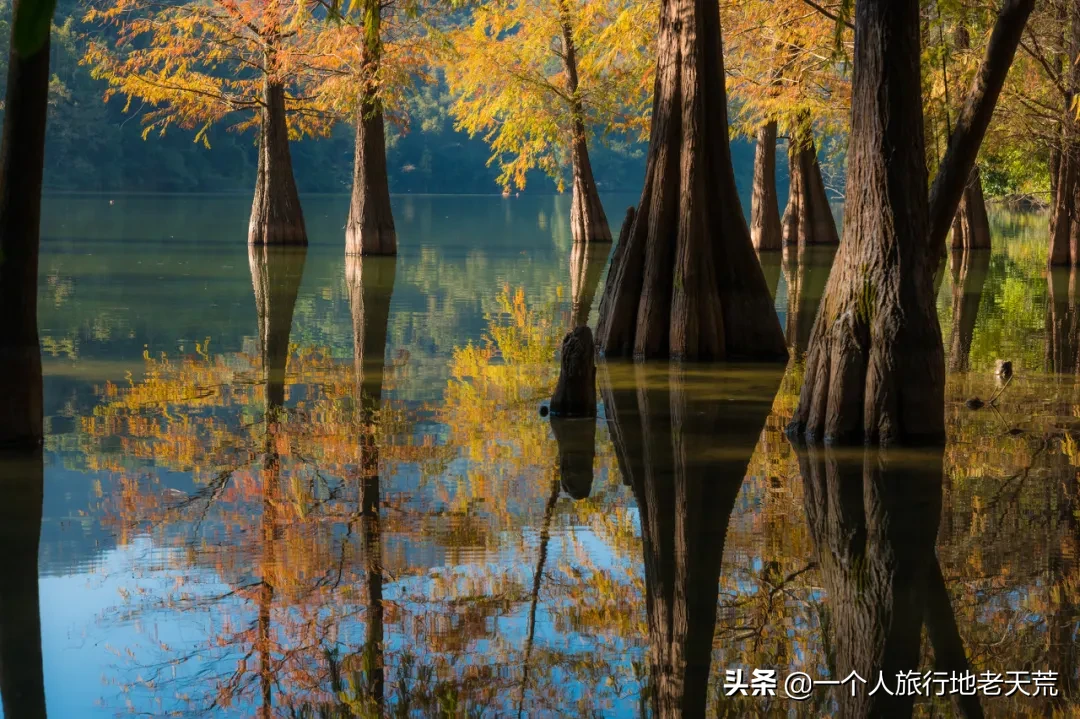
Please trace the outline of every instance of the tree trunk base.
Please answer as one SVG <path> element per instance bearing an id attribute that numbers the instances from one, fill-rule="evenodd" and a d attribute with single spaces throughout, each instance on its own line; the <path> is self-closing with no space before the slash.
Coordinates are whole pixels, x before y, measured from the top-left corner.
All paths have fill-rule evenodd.
<path id="1" fill-rule="evenodd" d="M 973 170 L 967 186 L 962 197 L 954 220 L 950 245 L 952 249 L 989 249 L 991 245 L 991 237 L 980 172 L 976 166 Z"/>
<path id="2" fill-rule="evenodd" d="M 356 120 L 354 172 L 349 214 L 346 226 L 346 255 L 397 255 L 397 239 L 389 194 L 385 141 L 385 127 L 383 113 L 376 99 L 366 95 L 361 101 Z"/>
<path id="3" fill-rule="evenodd" d="M 750 235 L 753 246 L 759 252 L 781 250 L 783 236 L 776 187 L 776 157 L 777 123 L 773 121 L 759 127 L 757 135 L 751 205 Z"/>

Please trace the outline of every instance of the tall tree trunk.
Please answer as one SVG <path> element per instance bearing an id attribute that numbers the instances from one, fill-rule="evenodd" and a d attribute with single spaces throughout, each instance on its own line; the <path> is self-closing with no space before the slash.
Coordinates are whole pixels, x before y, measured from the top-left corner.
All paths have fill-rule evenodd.
<path id="1" fill-rule="evenodd" d="M 976 164 L 972 169 L 952 225 L 951 248 L 956 249 L 964 248 L 981 249 L 990 247 L 991 239 L 980 170 Z M 954 33 L 955 46 L 959 50 L 964 51 L 970 49 L 970 37 L 964 22 L 959 22 Z"/>
<path id="2" fill-rule="evenodd" d="M 950 372 L 966 372 L 969 367 L 970 349 L 984 285 L 989 270 L 990 254 L 988 250 L 953 250 L 951 258 L 953 284 L 952 307 L 952 328 L 949 345 L 948 368 Z"/>
<path id="3" fill-rule="evenodd" d="M 49 77 L 49 23 L 45 24 L 44 31 L 32 32 L 37 0 L 15 0 L 13 7 L 13 31 L 10 46 L 2 141 L 0 149 L 0 304 L 5 310 L 5 329 L 0 334 L 0 446 L 28 448 L 39 445 L 43 438 L 41 364 L 37 319 L 37 294 L 41 199 Z"/>
<path id="4" fill-rule="evenodd" d="M 1052 173 L 1056 169 L 1052 182 L 1049 265 L 1080 265 L 1080 125 L 1073 107 L 1074 99 L 1080 91 L 1080 64 L 1072 61 L 1080 54 L 1080 2 L 1072 2 L 1067 7 L 1066 39 L 1069 61 L 1066 66 L 1072 68 L 1067 74 L 1060 139 L 1061 146 L 1051 168 Z"/>
<path id="5" fill-rule="evenodd" d="M 758 252 L 779 250 L 782 246 L 782 234 L 776 186 L 776 159 L 777 125 L 776 121 L 770 121 L 758 127 L 755 154 L 755 159 L 751 201 L 751 213 L 750 232 L 752 244 Z"/>
<path id="6" fill-rule="evenodd" d="M 397 255 L 397 239 L 390 201 L 386 155 L 385 126 L 382 103 L 378 90 L 377 74 L 381 60 L 381 6 L 378 0 L 364 0 L 365 36 L 362 49 L 363 74 L 356 118 L 353 179 L 349 214 L 346 226 L 346 255 Z"/>
<path id="7" fill-rule="evenodd" d="M 589 157 L 584 110 L 580 95 L 575 43 L 573 37 L 573 24 L 568 0 L 558 0 L 563 44 L 563 60 L 568 80 L 567 85 L 571 106 L 571 154 L 572 176 L 571 225 L 572 236 L 575 243 L 590 242 L 611 243 L 612 237 L 607 219 L 601 204 Z"/>
<path id="8" fill-rule="evenodd" d="M 307 238 L 305 224 L 293 172 L 288 132 L 284 85 L 276 78 L 274 41 L 270 41 L 265 52 L 266 71 L 263 90 L 263 105 L 261 112 L 256 186 L 249 227 L 248 242 L 252 245 L 307 245 Z"/>
<path id="9" fill-rule="evenodd" d="M 782 373 L 778 368 L 751 394 L 740 393 L 715 401 L 678 368 L 608 364 L 602 388 L 605 411 L 622 479 L 631 486 L 640 512 L 645 574 L 650 673 L 655 717 L 705 717 L 722 557 L 727 527 L 751 457 L 771 407 Z M 725 452 L 719 455 L 711 450 L 718 437 L 724 437 Z"/>
<path id="10" fill-rule="evenodd" d="M 979 168 L 977 166 L 972 169 L 967 186 L 962 195 L 953 223 L 950 247 L 954 250 L 961 249 L 989 249 L 991 245 L 991 237 L 987 212 Z"/>
<path id="11" fill-rule="evenodd" d="M 728 139 L 728 123 L 720 22 L 717 0 L 662 0 L 657 45 L 657 71 L 651 133 L 644 188 L 626 248 L 618 253 L 618 264 L 610 269 L 601 305 L 597 341 L 602 353 L 653 358 L 787 360 L 783 336 L 761 268 L 754 253 L 736 189 Z"/>
<path id="12" fill-rule="evenodd" d="M 944 356 L 933 293 L 933 276 L 940 252 L 930 251 L 921 96 L 919 12 L 917 0 L 862 0 L 857 4 L 848 187 L 852 188 L 845 213 L 844 235 L 811 336 L 804 383 L 790 430 L 812 440 L 881 442 L 911 438 L 944 440 Z"/>
<path id="13" fill-rule="evenodd" d="M 944 354 L 935 304 L 934 275 L 940 265 L 942 248 L 1034 0 L 1007 0 L 998 15 L 984 59 L 964 105 L 927 201 L 922 111 L 920 77 L 920 42 L 918 4 L 915 0 L 862 0 L 857 4 L 848 187 L 857 189 L 846 207 L 844 237 L 812 335 L 806 378 L 789 431 L 811 438 L 843 442 L 944 441 Z"/>
<path id="14" fill-rule="evenodd" d="M 783 220 L 783 245 L 834 245 L 839 243 L 839 238 L 822 177 L 809 116 L 803 115 L 797 121 L 796 127 L 792 131 L 789 143 L 789 164 L 790 186 L 788 203 Z"/>
<path id="15" fill-rule="evenodd" d="M 1005 0 L 993 28 L 984 57 L 963 105 L 943 159 L 930 191 L 930 242 L 936 247 L 943 246 L 975 164 L 976 158 L 1029 16 L 1036 0 Z"/>
<path id="16" fill-rule="evenodd" d="M 4 577 L 0 584 L 0 696 L 4 716 L 22 719 L 46 719 L 46 710 L 41 639 L 38 556 L 43 500 L 43 456 L 40 446 L 0 452 L 0 473 L 5 500 L 0 505 L 0 544 L 5 552 Z M 36 391 L 41 394 L 41 379 L 36 383 Z"/>

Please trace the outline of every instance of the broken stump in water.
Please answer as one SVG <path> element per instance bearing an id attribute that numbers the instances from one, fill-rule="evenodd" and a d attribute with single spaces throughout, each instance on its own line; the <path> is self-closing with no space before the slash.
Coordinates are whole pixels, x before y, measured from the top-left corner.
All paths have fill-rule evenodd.
<path id="1" fill-rule="evenodd" d="M 595 347 L 591 330 L 586 326 L 579 326 L 568 333 L 562 341 L 561 354 L 561 367 L 557 385 L 550 403 L 550 412 L 553 417 L 572 418 L 596 417 L 596 384 Z"/>

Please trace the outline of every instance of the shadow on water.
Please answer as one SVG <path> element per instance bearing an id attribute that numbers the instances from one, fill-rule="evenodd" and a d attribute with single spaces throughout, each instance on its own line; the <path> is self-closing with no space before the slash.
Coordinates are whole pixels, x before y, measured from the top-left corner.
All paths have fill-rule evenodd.
<path id="1" fill-rule="evenodd" d="M 727 527 L 750 460 L 780 384 L 782 371 L 759 371 L 747 376 L 732 375 L 724 381 L 676 365 L 607 364 L 601 372 L 603 403 L 621 475 L 632 490 L 640 516 L 645 583 L 650 665 L 647 691 L 642 694 L 657 717 L 705 716 L 720 575 Z"/>
<path id="2" fill-rule="evenodd" d="M 811 332 L 837 250 L 836 246 L 807 246 L 800 248 L 788 245 L 783 252 L 783 271 L 787 288 L 788 305 L 785 332 L 788 345 L 797 357 L 807 350 Z"/>
<path id="3" fill-rule="evenodd" d="M 969 368 L 971 345 L 982 296 L 989 270 L 991 250 L 987 249 L 950 250 L 950 264 L 953 284 L 952 295 L 952 328 L 950 337 L 946 341 L 949 372 L 966 372 Z"/>
<path id="4" fill-rule="evenodd" d="M 853 691 L 837 691 L 841 717 L 906 717 L 912 714 L 914 693 L 895 691 L 898 674 L 919 669 L 922 630 L 925 626 L 934 653 L 935 669 L 960 674 L 970 669 L 935 550 L 942 505 L 943 449 L 888 452 L 874 448 L 843 450 L 800 446 L 797 450 L 807 518 L 816 553 L 819 574 L 825 589 L 829 631 L 826 638 L 834 649 L 830 674 L 843 682 L 854 672 L 865 684 L 853 680 Z M 983 716 L 978 696 L 956 696 L 958 714 L 969 718 Z M 876 688 L 880 676 L 895 694 Z"/>
<path id="5" fill-rule="evenodd" d="M 0 581 L 0 694 L 4 716 L 14 719 L 43 719 L 46 715 L 42 652 L 38 574 L 38 552 L 42 521 L 43 491 L 43 455 L 40 449 L 24 452 L 0 451 L 0 464 L 4 496 L 0 504 L 0 542 L 5 558 Z"/>

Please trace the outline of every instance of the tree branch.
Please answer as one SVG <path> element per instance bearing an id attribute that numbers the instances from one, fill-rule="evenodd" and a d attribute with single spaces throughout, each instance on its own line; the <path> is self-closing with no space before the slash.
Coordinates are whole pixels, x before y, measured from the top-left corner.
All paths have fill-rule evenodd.
<path id="1" fill-rule="evenodd" d="M 983 60 L 957 120 L 957 124 L 930 191 L 930 222 L 928 239 L 932 248 L 943 246 L 971 172 L 1026 24 L 1036 0 L 1006 0 L 995 23 Z"/>
<path id="2" fill-rule="evenodd" d="M 827 18 L 835 22 L 841 22 L 849 29 L 854 30 L 855 28 L 853 23 L 848 20 L 843 20 L 836 14 L 830 11 L 812 0 L 801 0 L 807 5 L 815 10 Z"/>

